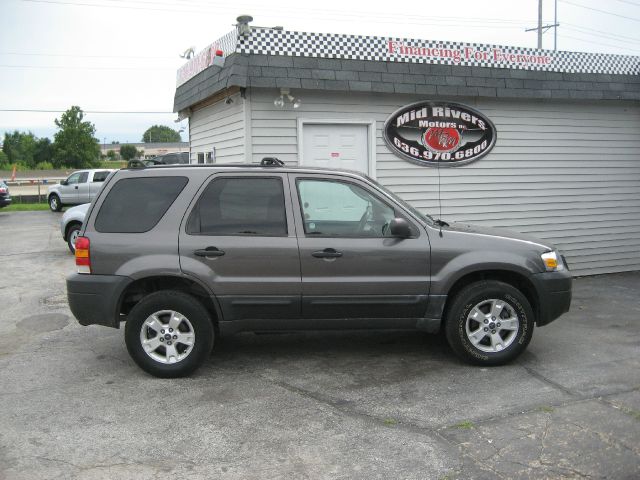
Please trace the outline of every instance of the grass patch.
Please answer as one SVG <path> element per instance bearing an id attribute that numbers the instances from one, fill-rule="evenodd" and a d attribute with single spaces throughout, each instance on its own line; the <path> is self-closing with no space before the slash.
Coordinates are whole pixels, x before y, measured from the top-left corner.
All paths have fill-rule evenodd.
<path id="1" fill-rule="evenodd" d="M 384 420 L 384 424 L 387 425 L 391 426 L 393 425 L 397 425 L 397 420 L 393 418 L 385 418 Z"/>
<path id="2" fill-rule="evenodd" d="M 640 421 L 640 411 L 631 409 L 623 409 L 623 412 L 635 419 L 639 421 Z"/>
<path id="3" fill-rule="evenodd" d="M 463 429 L 470 429 L 475 428 L 475 426 L 473 422 L 469 421 L 464 421 L 455 425 L 456 428 Z"/>
<path id="4" fill-rule="evenodd" d="M 6 207 L 0 208 L 0 213 L 5 212 L 30 211 L 38 211 L 49 210 L 49 205 L 46 203 L 13 203 Z"/>
<path id="5" fill-rule="evenodd" d="M 551 413 L 555 411 L 555 410 L 553 407 L 549 406 L 542 406 L 538 408 L 538 411 L 546 413 Z"/>

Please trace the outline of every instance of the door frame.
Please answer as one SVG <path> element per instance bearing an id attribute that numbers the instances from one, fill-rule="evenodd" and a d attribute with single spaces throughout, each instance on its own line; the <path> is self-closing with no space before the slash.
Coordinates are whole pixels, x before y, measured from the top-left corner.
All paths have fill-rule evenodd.
<path id="1" fill-rule="evenodd" d="M 304 139 L 304 126 L 316 124 L 321 125 L 363 125 L 367 127 L 368 143 L 368 163 L 367 161 L 368 171 L 364 173 L 376 180 L 376 121 L 371 119 L 370 120 L 362 119 L 336 119 L 332 118 L 324 119 L 298 117 L 297 121 L 298 151 L 298 163 L 301 167 L 305 165 L 304 158 Z"/>

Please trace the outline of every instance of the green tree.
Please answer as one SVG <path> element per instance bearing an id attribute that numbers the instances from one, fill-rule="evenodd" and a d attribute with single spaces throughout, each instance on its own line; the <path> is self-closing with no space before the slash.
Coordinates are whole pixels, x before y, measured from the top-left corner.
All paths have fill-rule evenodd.
<path id="1" fill-rule="evenodd" d="M 111 149 L 107 151 L 106 155 L 109 160 L 113 161 L 116 159 L 116 155 L 117 155 L 115 151 Z"/>
<path id="2" fill-rule="evenodd" d="M 138 152 L 135 146 L 126 144 L 120 147 L 120 153 L 121 157 L 125 160 L 130 160 L 136 157 L 138 153 Z"/>
<path id="3" fill-rule="evenodd" d="M 81 108 L 77 106 L 73 106 L 63 114 L 60 119 L 56 119 L 55 123 L 59 130 L 55 135 L 53 147 L 54 151 L 53 158 L 53 164 L 58 168 L 64 166 L 74 168 L 99 167 L 100 149 L 98 139 L 94 137 L 95 133 L 95 127 L 91 122 L 83 121 L 84 114 Z"/>
<path id="4" fill-rule="evenodd" d="M 153 125 L 144 132 L 142 139 L 143 142 L 148 143 L 155 142 L 153 143 L 164 142 L 181 142 L 181 137 L 179 132 L 170 128 L 170 127 L 159 125 Z"/>
<path id="5" fill-rule="evenodd" d="M 6 154 L 10 163 L 15 164 L 21 164 L 29 168 L 33 168 L 37 162 L 35 161 L 34 157 L 36 150 L 36 145 L 37 141 L 35 136 L 31 132 L 25 133 L 23 132 L 15 131 L 12 133 L 6 132 L 4 138 L 2 151 Z"/>
<path id="6" fill-rule="evenodd" d="M 34 162 L 36 165 L 42 163 L 51 163 L 53 156 L 53 147 L 50 139 L 45 137 L 37 140 L 35 144 L 34 157 Z"/>
<path id="7" fill-rule="evenodd" d="M 0 169 L 8 169 L 9 167 L 9 161 L 8 156 L 3 152 L 5 151 L 0 150 Z"/>

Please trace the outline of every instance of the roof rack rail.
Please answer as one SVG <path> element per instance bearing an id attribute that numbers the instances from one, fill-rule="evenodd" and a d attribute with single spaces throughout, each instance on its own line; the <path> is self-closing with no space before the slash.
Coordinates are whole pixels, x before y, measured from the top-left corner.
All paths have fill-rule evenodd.
<path id="1" fill-rule="evenodd" d="M 286 166 L 284 162 L 275 157 L 265 157 L 261 160 L 260 165 L 263 166 L 277 167 L 281 167 Z"/>

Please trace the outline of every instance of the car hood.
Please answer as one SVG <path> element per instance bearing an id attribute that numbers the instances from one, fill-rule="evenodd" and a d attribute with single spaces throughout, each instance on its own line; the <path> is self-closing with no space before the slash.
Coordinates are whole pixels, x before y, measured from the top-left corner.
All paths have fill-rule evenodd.
<path id="1" fill-rule="evenodd" d="M 522 242 L 531 244 L 544 250 L 554 250 L 555 246 L 546 240 L 542 240 L 534 236 L 517 232 L 511 230 L 499 228 L 489 227 L 453 222 L 447 227 L 443 227 L 451 231 L 489 236 Z"/>
<path id="2" fill-rule="evenodd" d="M 63 217 L 63 221 L 73 218 L 84 222 L 84 218 L 91 204 L 92 203 L 86 203 L 70 208 L 64 213 Z"/>

